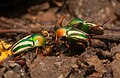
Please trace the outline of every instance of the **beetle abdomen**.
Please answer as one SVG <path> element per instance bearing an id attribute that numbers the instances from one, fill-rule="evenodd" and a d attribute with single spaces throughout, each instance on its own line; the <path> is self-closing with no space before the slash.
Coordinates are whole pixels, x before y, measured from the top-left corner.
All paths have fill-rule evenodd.
<path id="1" fill-rule="evenodd" d="M 79 31 L 73 30 L 71 30 L 67 32 L 67 37 L 66 35 L 67 38 L 72 40 L 81 41 L 85 42 L 87 38 L 86 33 Z"/>
<path id="2" fill-rule="evenodd" d="M 16 54 L 26 50 L 30 48 L 33 48 L 34 44 L 35 43 L 31 40 L 26 40 L 28 41 L 25 40 L 21 41 L 14 45 L 16 46 L 12 47 L 12 49 L 11 49 L 14 55 L 15 54 Z"/>

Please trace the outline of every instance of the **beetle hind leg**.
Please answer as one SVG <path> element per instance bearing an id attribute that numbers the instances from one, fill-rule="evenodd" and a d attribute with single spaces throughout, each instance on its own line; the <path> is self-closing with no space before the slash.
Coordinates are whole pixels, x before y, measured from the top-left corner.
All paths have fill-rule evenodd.
<path id="1" fill-rule="evenodd" d="M 32 60 L 31 59 L 31 63 L 33 63 L 34 59 L 37 58 L 38 52 L 38 47 L 36 47 L 36 52 L 35 50 L 36 53 Z"/>
<path id="2" fill-rule="evenodd" d="M 87 42 L 91 48 L 92 46 L 92 42 L 89 34 L 87 34 L 88 40 L 88 42 Z"/>

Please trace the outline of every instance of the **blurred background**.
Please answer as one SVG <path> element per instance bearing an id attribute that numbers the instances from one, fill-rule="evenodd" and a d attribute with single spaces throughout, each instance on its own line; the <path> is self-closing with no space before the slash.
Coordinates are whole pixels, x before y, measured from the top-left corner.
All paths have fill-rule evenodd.
<path id="1" fill-rule="evenodd" d="M 9 18 L 13 18 L 26 19 L 28 20 L 33 18 L 29 18 L 31 17 L 35 17 L 36 21 L 37 21 L 41 23 L 49 24 L 50 22 L 52 23 L 59 17 L 63 15 L 66 15 L 67 17 L 67 19 L 73 17 L 82 18 L 80 19 L 88 20 L 92 22 L 95 22 L 100 24 L 104 22 L 105 21 L 111 19 L 114 24 L 118 24 L 119 26 L 120 14 L 120 0 L 87 0 L 11 0 L 13 1 L 7 0 L 0 0 L 0 16 L 3 16 Z"/>

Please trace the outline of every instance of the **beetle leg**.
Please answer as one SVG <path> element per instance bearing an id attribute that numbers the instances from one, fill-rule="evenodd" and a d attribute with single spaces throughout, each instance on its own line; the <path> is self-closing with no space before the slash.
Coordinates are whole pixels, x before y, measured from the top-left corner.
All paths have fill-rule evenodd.
<path id="1" fill-rule="evenodd" d="M 31 59 L 31 63 L 33 63 L 34 59 L 37 58 L 38 52 L 38 47 L 36 47 L 36 53 L 32 60 Z"/>
<path id="2" fill-rule="evenodd" d="M 22 60 L 16 60 L 15 62 L 22 66 L 22 68 L 25 64 L 26 66 L 26 61 Z"/>
<path id="3" fill-rule="evenodd" d="M 42 50 L 43 57 L 44 56 L 45 56 L 49 54 L 51 52 L 47 52 L 51 50 L 49 49 L 53 48 L 50 46 L 48 47 L 41 47 L 45 50 Z"/>
<path id="4" fill-rule="evenodd" d="M 38 47 L 36 47 L 36 54 L 34 58 L 36 58 L 38 54 Z"/>
<path id="5" fill-rule="evenodd" d="M 58 19 L 58 23 L 61 27 L 62 25 L 62 23 L 63 21 L 66 16 L 62 16 L 60 19 L 59 21 Z"/>
<path id="6" fill-rule="evenodd" d="M 49 35 L 48 31 L 42 31 L 43 34 L 47 34 L 47 38 L 49 38 L 50 34 Z"/>
<path id="7" fill-rule="evenodd" d="M 38 47 L 36 47 L 36 56 L 38 53 Z"/>
<path id="8" fill-rule="evenodd" d="M 67 48 L 71 48 L 70 47 L 67 42 L 66 40 L 65 42 L 65 46 L 66 44 Z"/>
<path id="9" fill-rule="evenodd" d="M 87 38 L 88 36 L 89 46 L 92 47 L 92 42 L 89 34 L 86 34 Z"/>
<path id="10" fill-rule="evenodd" d="M 58 38 L 56 34 L 55 40 L 55 44 L 58 45 Z"/>
<path id="11" fill-rule="evenodd" d="M 82 45 L 82 46 L 85 50 L 85 45 L 82 43 L 78 42 L 78 44 Z"/>
<path id="12" fill-rule="evenodd" d="M 21 55 L 17 56 L 12 60 L 16 61 L 14 60 L 19 60 L 21 56 Z"/>

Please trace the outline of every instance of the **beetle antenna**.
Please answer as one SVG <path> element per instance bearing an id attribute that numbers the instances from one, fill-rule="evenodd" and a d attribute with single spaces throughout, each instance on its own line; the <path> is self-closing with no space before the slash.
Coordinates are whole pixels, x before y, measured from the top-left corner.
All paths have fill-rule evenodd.
<path id="1" fill-rule="evenodd" d="M 103 23 L 101 26 L 102 27 L 107 23 L 111 21 L 110 19 L 104 22 Z"/>

